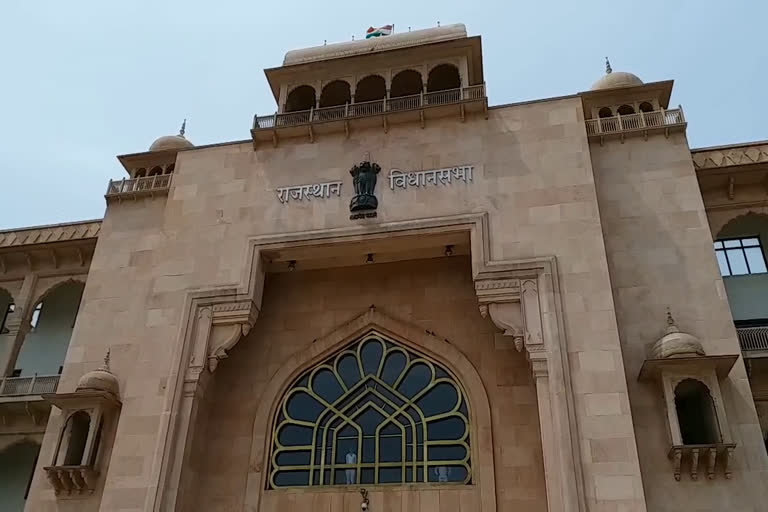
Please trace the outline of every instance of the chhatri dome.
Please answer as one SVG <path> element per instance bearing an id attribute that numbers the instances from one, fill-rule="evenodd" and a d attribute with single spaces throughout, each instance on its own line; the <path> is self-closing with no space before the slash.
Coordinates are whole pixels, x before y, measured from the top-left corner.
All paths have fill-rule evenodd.
<path id="1" fill-rule="evenodd" d="M 670 311 L 667 311 L 667 326 L 665 335 L 655 342 L 651 350 L 651 357 L 657 359 L 704 356 L 705 352 L 699 340 L 692 335 L 679 330 Z"/>
<path id="2" fill-rule="evenodd" d="M 86 373 L 79 380 L 76 389 L 77 392 L 82 391 L 103 391 L 111 393 L 115 396 L 119 396 L 119 385 L 117 377 L 111 371 L 109 367 L 110 355 L 109 350 L 104 359 L 104 364 L 97 369 Z"/>
<path id="3" fill-rule="evenodd" d="M 194 145 L 184 137 L 185 132 L 186 120 L 185 118 L 178 135 L 163 136 L 155 140 L 150 146 L 149 151 L 160 151 L 174 149 L 182 149 L 194 147 Z"/>
<path id="4" fill-rule="evenodd" d="M 628 87 L 643 85 L 642 79 L 631 73 L 618 71 L 614 73 L 606 56 L 606 74 L 598 80 L 592 85 L 591 90 L 598 90 Z"/>

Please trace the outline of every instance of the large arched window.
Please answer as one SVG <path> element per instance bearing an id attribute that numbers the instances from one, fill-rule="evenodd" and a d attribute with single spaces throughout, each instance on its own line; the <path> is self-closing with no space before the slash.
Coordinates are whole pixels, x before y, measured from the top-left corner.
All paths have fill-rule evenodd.
<path id="1" fill-rule="evenodd" d="M 722 442 L 719 426 L 713 400 L 708 387 L 700 381 L 691 378 L 683 380 L 674 389 L 675 404 L 682 441 L 684 445 L 712 444 Z"/>
<path id="2" fill-rule="evenodd" d="M 347 347 L 303 373 L 282 398 L 274 423 L 269 488 L 311 486 L 411 483 L 471 483 L 471 474 L 469 437 L 470 430 L 468 405 L 465 393 L 455 377 L 440 364 L 371 331 Z"/>

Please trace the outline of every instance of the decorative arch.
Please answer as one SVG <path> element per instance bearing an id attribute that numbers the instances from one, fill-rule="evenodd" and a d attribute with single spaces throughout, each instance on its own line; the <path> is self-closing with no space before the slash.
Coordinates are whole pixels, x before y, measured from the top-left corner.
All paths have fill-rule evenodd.
<path id="1" fill-rule="evenodd" d="M 454 89 L 459 89 L 461 86 L 461 77 L 458 69 L 454 64 L 443 63 L 434 67 L 429 71 L 427 83 L 427 92 L 433 92 Z"/>
<path id="2" fill-rule="evenodd" d="M 633 106 L 626 104 L 622 104 L 624 105 L 619 106 L 616 112 L 620 115 L 630 115 L 635 113 L 635 110 Z"/>
<path id="3" fill-rule="evenodd" d="M 613 112 L 610 107 L 603 107 L 599 109 L 598 113 L 598 117 L 601 118 L 606 118 L 611 117 L 613 116 Z"/>
<path id="4" fill-rule="evenodd" d="M 386 80 L 381 75 L 368 75 L 357 82 L 355 90 L 355 103 L 359 103 L 371 101 L 382 100 L 386 95 Z"/>
<path id="5" fill-rule="evenodd" d="M 172 174 L 175 170 L 175 163 L 170 163 L 166 168 L 164 174 Z"/>
<path id="6" fill-rule="evenodd" d="M 146 168 L 139 168 L 134 171 L 134 178 L 138 178 L 145 177 L 147 176 L 147 172 Z"/>
<path id="7" fill-rule="evenodd" d="M 308 110 L 316 106 L 316 91 L 312 86 L 306 85 L 299 85 L 291 90 L 287 96 L 284 112 L 292 112 Z"/>
<path id="8" fill-rule="evenodd" d="M 392 79 L 390 90 L 390 98 L 394 98 L 421 94 L 423 91 L 423 83 L 421 73 L 412 69 L 407 69 L 397 73 Z"/>
<path id="9" fill-rule="evenodd" d="M 324 86 L 321 92 L 319 103 L 320 108 L 325 107 L 341 106 L 351 102 L 351 87 L 349 83 L 343 80 L 334 80 Z"/>
<path id="10" fill-rule="evenodd" d="M 269 475 L 272 470 L 271 451 L 273 440 L 269 432 L 279 419 L 283 398 L 306 372 L 339 352 L 343 354 L 350 345 L 372 332 L 391 341 L 396 345 L 425 356 L 441 365 L 455 377 L 462 387 L 469 405 L 467 412 L 471 426 L 468 430 L 468 458 L 471 462 L 472 470 L 471 478 L 483 500 L 483 510 L 496 510 L 491 414 L 487 393 L 478 372 L 465 356 L 443 338 L 428 333 L 421 328 L 393 318 L 377 310 L 372 306 L 369 310 L 323 337 L 314 341 L 308 349 L 301 350 L 291 356 L 270 379 L 262 395 L 275 399 L 261 401 L 254 422 L 245 507 L 258 509 L 262 490 L 268 487 Z"/>
<path id="11" fill-rule="evenodd" d="M 653 105 L 649 102 L 645 101 L 640 103 L 638 108 L 639 110 L 640 111 L 645 113 L 652 112 L 654 109 Z"/>
<path id="12" fill-rule="evenodd" d="M 36 297 L 36 299 L 31 303 L 33 308 L 52 294 L 64 286 L 73 285 L 78 285 L 84 289 L 85 283 L 85 279 L 83 278 L 67 276 L 69 277 L 64 277 L 58 278 Z M 82 290 L 81 292 L 81 299 L 82 297 Z"/>
<path id="13" fill-rule="evenodd" d="M 148 176 L 149 177 L 162 175 L 163 173 L 163 168 L 160 166 L 155 166 L 149 171 Z"/>
<path id="14" fill-rule="evenodd" d="M 692 378 L 687 378 L 676 384 L 674 391 L 674 402 L 683 445 L 696 445 L 721 443 L 723 438 L 717 416 L 713 396 L 708 386 L 700 380 Z"/>

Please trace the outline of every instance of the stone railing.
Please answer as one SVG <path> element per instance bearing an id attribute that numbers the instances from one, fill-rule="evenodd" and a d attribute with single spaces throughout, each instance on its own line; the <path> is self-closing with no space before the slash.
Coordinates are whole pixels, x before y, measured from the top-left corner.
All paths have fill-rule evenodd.
<path id="1" fill-rule="evenodd" d="M 172 178 L 172 174 L 166 174 L 153 176 L 118 180 L 110 180 L 107 191 L 105 195 L 106 199 L 115 198 L 134 198 L 145 195 L 163 194 L 167 194 L 171 184 Z"/>
<path id="2" fill-rule="evenodd" d="M 63 493 L 69 495 L 93 494 L 98 474 L 91 466 L 85 466 L 81 465 L 75 466 L 61 465 L 63 466 L 52 466 L 44 467 L 47 477 L 57 496 Z"/>
<path id="3" fill-rule="evenodd" d="M 717 467 L 721 468 L 726 478 L 730 479 L 732 475 L 731 466 L 735 444 L 731 443 L 715 443 L 711 444 L 691 445 L 674 445 L 670 450 L 668 455 L 673 464 L 674 478 L 680 482 L 683 466 L 687 465 L 692 480 L 698 480 L 699 474 L 703 471 L 710 480 L 715 478 Z"/>
<path id="4" fill-rule="evenodd" d="M 741 348 L 741 350 L 745 352 L 756 351 L 768 351 L 768 326 L 760 326 L 756 327 L 741 327 L 737 328 L 737 333 Z"/>
<path id="5" fill-rule="evenodd" d="M 54 393 L 57 388 L 60 375 L 35 375 L 27 377 L 9 377 L 0 379 L 0 397 L 32 395 L 39 395 L 45 393 Z"/>
<path id="6" fill-rule="evenodd" d="M 684 127 L 686 123 L 682 108 L 663 110 L 647 112 L 639 112 L 634 114 L 613 116 L 586 120 L 587 136 L 597 136 L 615 134 L 622 134 L 630 132 L 645 132 L 673 127 Z"/>
<path id="7" fill-rule="evenodd" d="M 253 130 L 269 129 L 361 117 L 379 115 L 387 113 L 417 110 L 440 105 L 457 104 L 484 99 L 486 95 L 484 83 L 479 85 L 394 98 L 384 98 L 380 100 L 357 103 L 351 103 L 339 106 L 318 108 L 301 111 L 285 113 L 277 113 L 266 116 L 254 116 Z"/>

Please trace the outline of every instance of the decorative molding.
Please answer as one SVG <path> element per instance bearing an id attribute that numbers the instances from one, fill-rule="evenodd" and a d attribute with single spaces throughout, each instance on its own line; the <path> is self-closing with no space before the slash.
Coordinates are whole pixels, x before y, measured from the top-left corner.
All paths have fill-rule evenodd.
<path id="1" fill-rule="evenodd" d="M 758 163 L 768 163 L 768 143 L 760 143 L 760 144 L 731 147 L 696 150 L 692 150 L 692 159 L 696 170 L 702 169 L 723 168 L 747 165 Z"/>
<path id="2" fill-rule="evenodd" d="M 4 231 L 0 231 L 0 248 L 15 247 L 66 241 L 72 241 L 90 239 L 96 239 L 100 233 L 101 223 L 101 219 L 92 221 L 26 228 Z"/>

